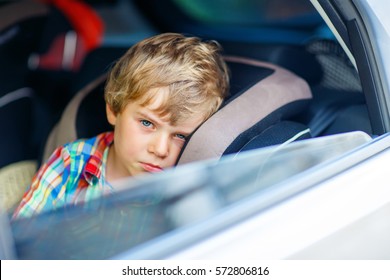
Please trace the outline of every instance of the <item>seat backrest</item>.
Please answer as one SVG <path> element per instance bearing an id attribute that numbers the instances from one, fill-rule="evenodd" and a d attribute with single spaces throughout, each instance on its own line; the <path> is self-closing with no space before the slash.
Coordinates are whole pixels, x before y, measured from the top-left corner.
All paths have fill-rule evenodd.
<path id="1" fill-rule="evenodd" d="M 220 157 L 225 154 L 234 153 L 246 148 L 246 143 L 251 142 L 261 147 L 265 142 L 259 143 L 260 135 L 270 127 L 289 119 L 303 110 L 311 98 L 311 92 L 307 83 L 302 79 L 291 72 L 275 65 L 241 57 L 225 57 L 231 72 L 231 92 L 223 107 L 196 130 L 190 138 L 183 150 L 178 162 L 180 164 L 211 158 Z M 84 88 L 73 98 L 66 108 L 59 122 L 52 131 L 46 144 L 43 160 L 46 160 L 56 147 L 79 138 L 91 137 L 97 134 L 111 129 L 105 117 L 105 106 L 103 97 L 106 75 L 102 75 Z M 272 137 L 275 141 L 268 144 L 277 144 L 291 137 L 291 132 L 286 134 L 287 129 L 274 130 L 282 137 Z M 302 130 L 300 125 L 298 133 Z"/>

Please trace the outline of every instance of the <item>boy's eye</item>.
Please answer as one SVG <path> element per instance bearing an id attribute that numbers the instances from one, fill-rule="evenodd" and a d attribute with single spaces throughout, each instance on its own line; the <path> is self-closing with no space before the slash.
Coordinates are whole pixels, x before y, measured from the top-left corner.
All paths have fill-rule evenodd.
<path id="1" fill-rule="evenodd" d="M 180 139 L 185 141 L 187 138 L 185 135 L 181 134 L 176 134 L 176 137 Z"/>
<path id="2" fill-rule="evenodd" d="M 148 127 L 152 126 L 152 123 L 150 121 L 146 120 L 142 120 L 140 121 L 143 126 Z"/>

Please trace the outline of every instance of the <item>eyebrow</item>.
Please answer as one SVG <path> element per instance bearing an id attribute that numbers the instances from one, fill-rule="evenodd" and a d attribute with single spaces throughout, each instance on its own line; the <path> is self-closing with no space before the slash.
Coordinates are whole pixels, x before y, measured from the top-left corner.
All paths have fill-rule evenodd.
<path id="1" fill-rule="evenodd" d="M 159 117 L 154 115 L 154 114 L 147 112 L 143 112 L 139 111 L 137 112 L 140 117 L 147 119 L 151 121 L 156 124 L 161 125 L 162 123 L 159 119 Z"/>

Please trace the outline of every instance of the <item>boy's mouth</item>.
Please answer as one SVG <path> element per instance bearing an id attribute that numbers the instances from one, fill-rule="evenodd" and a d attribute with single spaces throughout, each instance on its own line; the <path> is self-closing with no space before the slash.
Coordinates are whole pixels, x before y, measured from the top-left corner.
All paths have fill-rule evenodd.
<path id="1" fill-rule="evenodd" d="M 163 169 L 159 166 L 148 163 L 145 163 L 141 162 L 140 164 L 145 171 L 148 172 L 154 173 L 157 172 L 161 172 Z"/>

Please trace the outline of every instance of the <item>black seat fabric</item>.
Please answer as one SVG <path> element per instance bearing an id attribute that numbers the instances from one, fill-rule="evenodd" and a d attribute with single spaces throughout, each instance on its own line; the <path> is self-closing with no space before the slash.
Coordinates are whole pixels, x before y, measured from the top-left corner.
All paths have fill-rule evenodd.
<path id="1" fill-rule="evenodd" d="M 81 101 L 79 109 L 76 116 L 76 133 L 78 138 L 88 138 L 103 132 L 106 131 L 112 130 L 112 126 L 108 122 L 105 110 L 97 110 L 97 108 L 105 108 L 104 91 L 105 79 L 104 79 Z M 93 117 L 93 121 L 90 121 L 92 115 Z"/>
<path id="2" fill-rule="evenodd" d="M 298 133 L 307 128 L 286 123 L 291 129 L 273 129 L 274 136 L 270 137 L 275 140 L 259 143 L 260 139 L 266 139 L 267 137 L 258 138 L 254 143 L 252 139 L 266 132 L 268 128 L 277 124 L 292 117 L 302 111 L 311 99 L 311 91 L 306 82 L 291 72 L 271 64 L 239 57 L 225 57 L 231 72 L 231 93 L 221 109 L 194 132 L 184 148 L 178 163 L 181 164 L 198 160 L 206 159 L 253 148 L 255 143 L 259 147 L 281 143 L 292 137 L 292 131 Z M 46 145 L 44 159 L 48 157 L 56 147 L 79 138 L 91 137 L 101 132 L 112 129 L 106 119 L 103 95 L 106 76 L 104 74 L 79 92 L 68 105 L 63 114 L 60 121 L 52 132 Z M 247 143 L 252 141 L 253 143 L 245 147 Z"/>
<path id="3" fill-rule="evenodd" d="M 250 133 L 251 130 L 244 134 L 252 134 L 252 137 L 246 140 L 244 145 L 236 145 L 241 148 L 233 152 L 231 148 L 223 153 L 226 154 L 237 153 L 241 152 L 260 148 L 282 143 L 288 143 L 299 140 L 307 139 L 311 138 L 310 129 L 305 125 L 300 123 L 289 121 L 282 121 L 272 125 L 259 133 Z M 240 139 L 236 139 L 235 141 L 240 142 Z"/>
<path id="4" fill-rule="evenodd" d="M 34 144 L 32 138 L 33 132 L 34 104 L 35 98 L 33 90 L 29 88 L 21 88 L 0 97 L 0 128 L 2 132 L 2 136 L 0 139 L 0 145 L 1 149 L 0 154 L 0 168 L 13 163 L 29 159 L 32 159 L 36 157 Z"/>

